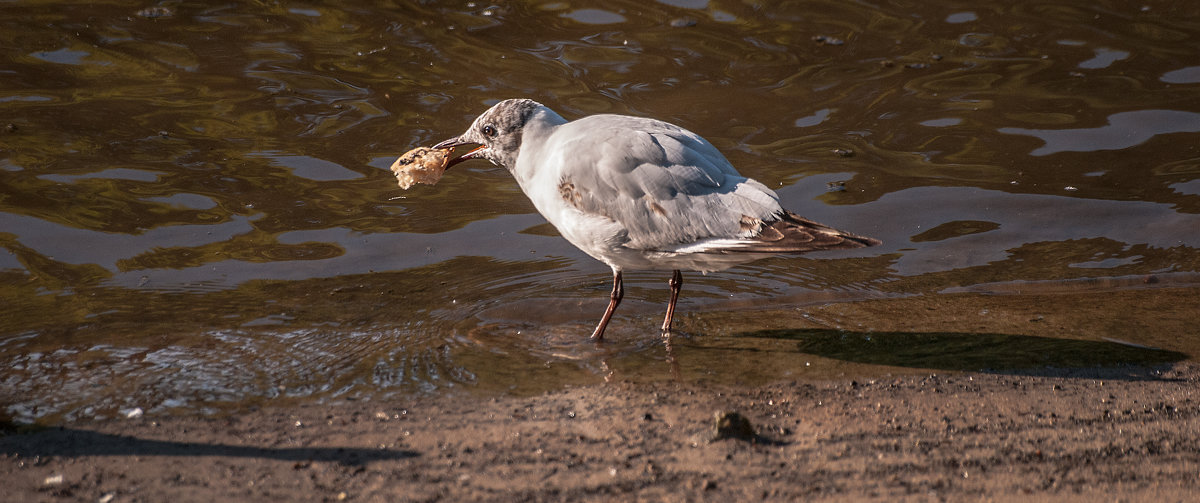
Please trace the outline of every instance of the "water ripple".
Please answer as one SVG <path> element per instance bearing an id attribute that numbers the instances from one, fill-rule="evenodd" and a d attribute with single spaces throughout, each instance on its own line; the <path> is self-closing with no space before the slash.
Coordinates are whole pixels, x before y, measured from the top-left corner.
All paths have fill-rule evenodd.
<path id="1" fill-rule="evenodd" d="M 481 162 L 459 164 L 436 186 L 400 191 L 387 167 L 400 152 L 457 135 L 486 106 L 506 97 L 535 97 L 570 118 L 596 113 L 629 113 L 666 119 L 705 135 L 743 172 L 778 190 L 784 206 L 816 220 L 884 239 L 880 248 L 769 259 L 712 275 L 686 274 L 678 346 L 712 367 L 692 370 L 708 379 L 793 370 L 794 344 L 755 347 L 753 360 L 734 352 L 739 323 L 773 323 L 753 316 L 753 309 L 805 310 L 829 302 L 938 296 L 1094 281 L 1120 291 L 1159 281 L 1181 289 L 1199 268 L 1200 159 L 1192 146 L 1197 132 L 1195 46 L 1200 37 L 1189 6 L 1048 0 L 987 4 L 740 3 L 699 0 L 618 1 L 594 7 L 564 3 L 280 5 L 239 1 L 143 9 L 99 4 L 6 3 L 0 11 L 0 340 L 0 383 L 6 412 L 17 419 L 53 421 L 112 415 L 134 406 L 155 413 L 233 410 L 270 401 L 307 401 L 442 392 L 453 388 L 522 393 L 613 378 L 675 378 L 657 327 L 668 293 L 661 273 L 628 273 L 625 299 L 603 347 L 585 341 L 607 301 L 611 273 L 548 229 L 506 171 Z M 844 322 L 867 330 L 873 320 L 856 318 Z M 1147 337 L 1188 338 L 1147 328 Z"/>

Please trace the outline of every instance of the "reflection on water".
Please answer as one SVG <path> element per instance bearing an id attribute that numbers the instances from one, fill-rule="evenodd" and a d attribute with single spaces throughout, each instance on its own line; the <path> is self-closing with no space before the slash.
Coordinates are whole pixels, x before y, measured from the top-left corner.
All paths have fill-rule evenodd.
<path id="1" fill-rule="evenodd" d="M 895 327 L 909 312 L 879 312 L 807 326 L 770 326 L 746 308 L 793 310 L 852 300 L 947 299 L 975 307 L 997 292 L 1016 297 L 1036 293 L 1051 313 L 1085 294 L 1078 281 L 1159 299 L 1166 290 L 1195 292 L 1200 229 L 1200 74 L 1195 57 L 1198 7 L 1186 2 L 1035 1 L 904 6 L 801 2 L 769 7 L 732 1 L 661 0 L 588 6 L 559 2 L 303 6 L 226 3 L 221 5 L 16 3 L 0 5 L 0 275 L 0 404 L 12 418 L 51 421 L 113 415 L 132 406 L 155 412 L 232 409 L 267 402 L 447 392 L 451 389 L 524 392 L 609 379 L 693 378 L 749 383 L 787 376 L 885 372 L 938 365 L 874 360 L 824 348 L 796 351 L 793 335 L 885 332 L 935 353 L 947 333 L 982 361 L 1013 368 L 983 342 L 1064 336 L 1042 325 L 943 327 L 954 320 L 935 316 L 919 327 Z M 654 329 L 666 299 L 666 276 L 632 273 L 609 343 L 597 348 L 583 340 L 607 302 L 608 270 L 548 231 L 507 174 L 482 163 L 460 165 L 436 186 L 400 192 L 386 168 L 398 153 L 460 132 L 487 105 L 508 96 L 537 98 L 569 118 L 605 111 L 653 116 L 683 125 L 709 138 L 745 173 L 778 190 L 787 207 L 818 220 L 885 240 L 881 248 L 761 261 L 714 275 L 687 274 L 672 367 Z M 1086 303 L 1069 308 L 1098 319 L 1129 310 L 1143 316 L 1070 336 L 1095 342 L 1113 338 L 1191 355 L 1197 345 L 1176 312 L 1195 312 L 1184 296 L 1153 311 Z M 1145 363 L 1116 350 L 1111 358 L 1072 365 Z"/>
<path id="2" fill-rule="evenodd" d="M 1044 141 L 1045 145 L 1032 151 L 1029 155 L 1040 156 L 1063 152 L 1091 152 L 1107 150 L 1120 150 L 1139 145 L 1156 136 L 1174 133 L 1200 133 L 1200 113 L 1169 110 L 1138 110 L 1118 113 L 1109 116 L 1107 125 L 1097 128 L 1069 129 L 1047 129 L 1001 128 L 997 131 L 1002 133 L 1034 136 Z"/>

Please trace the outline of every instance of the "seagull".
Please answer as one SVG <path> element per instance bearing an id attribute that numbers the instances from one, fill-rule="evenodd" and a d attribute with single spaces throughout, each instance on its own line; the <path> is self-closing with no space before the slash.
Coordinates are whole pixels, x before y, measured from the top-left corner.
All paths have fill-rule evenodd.
<path id="1" fill-rule="evenodd" d="M 713 272 L 770 256 L 821 250 L 857 248 L 881 244 L 878 240 L 841 231 L 807 219 L 782 208 L 777 194 L 759 182 L 741 175 L 719 151 L 701 136 L 681 127 L 656 119 L 610 114 L 591 115 L 570 122 L 543 104 L 529 99 L 508 99 L 497 103 L 475 119 L 466 132 L 435 145 L 438 150 L 473 144 L 477 148 L 449 160 L 447 167 L 472 159 L 485 159 L 508 170 L 542 216 L 571 244 L 613 269 L 613 284 L 609 304 L 590 338 L 599 342 L 624 295 L 622 273 L 627 270 L 674 271 L 669 281 L 670 298 L 662 328 L 662 336 L 669 336 L 676 304 L 682 285 L 682 270 Z"/>

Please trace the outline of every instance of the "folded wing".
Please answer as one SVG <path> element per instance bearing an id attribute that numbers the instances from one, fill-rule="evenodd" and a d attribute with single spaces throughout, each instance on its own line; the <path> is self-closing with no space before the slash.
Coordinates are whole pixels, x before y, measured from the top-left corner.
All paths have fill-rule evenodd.
<path id="1" fill-rule="evenodd" d="M 564 152 L 572 158 L 556 164 L 574 167 L 559 174 L 560 194 L 582 212 L 603 216 L 616 222 L 625 230 L 625 247 L 646 250 L 667 250 L 711 240 L 749 238 L 762 228 L 747 227 L 747 221 L 776 221 L 784 213 L 775 194 L 759 182 L 741 176 L 711 144 L 687 130 L 657 120 L 602 115 L 584 118 L 560 127 L 551 140 L 550 151 Z"/>

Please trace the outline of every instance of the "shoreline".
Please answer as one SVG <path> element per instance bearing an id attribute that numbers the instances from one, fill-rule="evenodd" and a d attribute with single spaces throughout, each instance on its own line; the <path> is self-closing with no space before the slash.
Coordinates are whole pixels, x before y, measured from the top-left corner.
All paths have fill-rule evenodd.
<path id="1" fill-rule="evenodd" d="M 990 373 L 939 372 L 856 381 L 848 378 L 748 386 L 622 382 L 584 386 L 525 397 L 443 396 L 260 409 L 227 417 L 161 416 L 74 423 L 60 427 L 23 428 L 0 437 L 1 468 L 9 496 L 21 501 L 209 501 L 219 498 L 235 500 L 358 501 L 574 500 L 640 499 L 653 501 L 806 500 L 1012 500 L 1043 496 L 1065 501 L 1105 498 L 1184 500 L 1200 489 L 1200 402 L 1193 393 L 1200 376 L 1199 364 L 1184 362 L 1161 366 Z M 714 439 L 714 415 L 734 411 L 749 420 L 756 435 Z"/>

